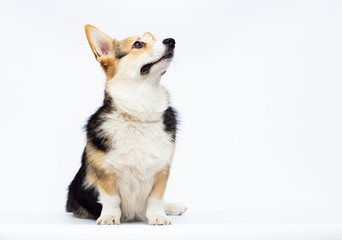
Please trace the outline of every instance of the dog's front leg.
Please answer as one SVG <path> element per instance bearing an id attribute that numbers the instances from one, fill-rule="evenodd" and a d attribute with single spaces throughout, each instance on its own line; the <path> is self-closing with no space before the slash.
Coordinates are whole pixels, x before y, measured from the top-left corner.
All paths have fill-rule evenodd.
<path id="1" fill-rule="evenodd" d="M 147 201 L 146 217 L 147 217 L 149 224 L 156 225 L 168 225 L 172 223 L 166 214 L 164 208 L 163 197 L 167 183 L 169 174 L 169 165 L 167 168 L 163 169 L 155 175 L 153 188 Z"/>
<path id="2" fill-rule="evenodd" d="M 100 225 L 116 225 L 120 224 L 121 211 L 120 208 L 121 199 L 118 193 L 116 183 L 115 176 L 111 176 L 112 179 L 108 179 L 107 178 L 105 182 L 99 182 L 98 184 L 99 196 L 99 201 L 102 205 L 102 209 L 100 217 L 98 218 L 96 223 Z"/>

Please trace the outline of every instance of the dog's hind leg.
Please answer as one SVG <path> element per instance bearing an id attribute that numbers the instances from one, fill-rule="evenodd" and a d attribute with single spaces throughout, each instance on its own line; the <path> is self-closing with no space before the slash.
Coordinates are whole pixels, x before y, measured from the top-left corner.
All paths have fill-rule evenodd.
<path id="1" fill-rule="evenodd" d="M 164 209 L 166 214 L 169 215 L 180 215 L 184 213 L 187 209 L 187 208 L 184 204 L 180 203 L 168 203 L 164 205 Z"/>

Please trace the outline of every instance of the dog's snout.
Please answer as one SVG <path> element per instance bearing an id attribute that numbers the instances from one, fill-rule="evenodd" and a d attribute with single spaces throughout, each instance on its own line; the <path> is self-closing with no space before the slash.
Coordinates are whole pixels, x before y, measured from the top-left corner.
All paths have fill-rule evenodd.
<path id="1" fill-rule="evenodd" d="M 163 40 L 163 44 L 164 44 L 172 48 L 176 47 L 175 46 L 175 42 L 176 43 L 174 39 L 172 38 L 168 38 Z"/>

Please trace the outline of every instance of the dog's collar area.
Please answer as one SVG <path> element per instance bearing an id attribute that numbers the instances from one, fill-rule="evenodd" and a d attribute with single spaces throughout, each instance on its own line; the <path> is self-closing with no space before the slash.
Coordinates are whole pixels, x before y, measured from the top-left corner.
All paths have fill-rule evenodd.
<path id="1" fill-rule="evenodd" d="M 171 52 L 170 52 L 166 54 L 157 61 L 152 63 L 146 64 L 142 66 L 140 71 L 141 75 L 145 75 L 149 74 L 152 67 L 154 65 L 160 62 L 165 59 L 169 59 L 173 57 L 173 53 Z"/>

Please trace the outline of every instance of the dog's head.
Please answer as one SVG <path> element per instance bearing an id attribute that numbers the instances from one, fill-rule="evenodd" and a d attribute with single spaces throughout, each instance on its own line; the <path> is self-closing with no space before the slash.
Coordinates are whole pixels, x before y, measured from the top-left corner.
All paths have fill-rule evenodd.
<path id="1" fill-rule="evenodd" d="M 175 41 L 173 38 L 168 38 L 158 42 L 151 33 L 147 32 L 142 37 L 131 37 L 121 40 L 112 39 L 100 30 L 90 25 L 85 26 L 86 35 L 92 50 L 96 58 L 101 64 L 107 76 L 107 81 L 114 79 L 118 81 L 134 81 L 148 79 L 160 79 L 167 69 L 174 55 Z"/>

